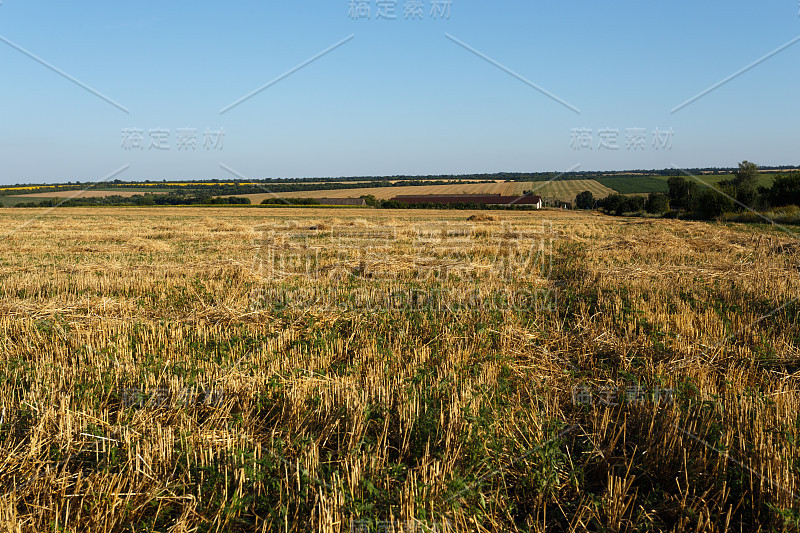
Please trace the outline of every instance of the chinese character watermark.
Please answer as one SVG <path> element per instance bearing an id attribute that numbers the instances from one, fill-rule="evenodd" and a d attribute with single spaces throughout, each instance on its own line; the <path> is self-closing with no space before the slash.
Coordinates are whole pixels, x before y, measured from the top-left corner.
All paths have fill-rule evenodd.
<path id="1" fill-rule="evenodd" d="M 397 2 L 397 0 L 376 0 L 376 4 L 378 8 L 378 11 L 376 15 L 377 19 L 383 18 L 389 20 L 393 20 L 397 18 L 395 11 Z"/>
<path id="2" fill-rule="evenodd" d="M 674 389 L 657 387 L 649 389 L 641 384 L 630 384 L 626 386 L 606 385 L 599 386 L 594 391 L 589 387 L 584 385 L 572 387 L 572 401 L 574 405 L 589 405 L 595 403 L 608 406 L 617 406 L 623 403 L 629 405 L 642 405 L 648 402 L 657 404 L 666 403 L 674 403 Z"/>
<path id="3" fill-rule="evenodd" d="M 398 20 L 398 4 L 401 0 L 348 0 L 348 17 L 352 20 Z M 404 20 L 421 20 L 425 19 L 426 5 L 424 0 L 402 0 L 402 11 Z M 453 0 L 430 0 L 429 18 L 433 20 L 449 20 L 451 15 Z"/>
<path id="4" fill-rule="evenodd" d="M 574 150 L 593 150 L 595 146 L 594 130 L 587 128 L 572 128 L 571 133 L 570 148 Z M 624 139 L 625 149 L 629 151 L 647 150 L 647 130 L 643 128 L 625 128 L 624 133 Z M 597 149 L 615 151 L 621 149 L 619 138 L 621 130 L 614 128 L 603 128 L 597 130 Z M 654 128 L 651 146 L 656 150 L 672 150 L 673 129 L 663 130 Z"/>
<path id="5" fill-rule="evenodd" d="M 172 133 L 170 129 L 162 128 L 153 128 L 146 130 L 139 128 L 123 128 L 121 132 L 122 136 L 121 148 L 125 150 L 144 150 L 146 146 L 148 150 L 168 151 L 172 149 L 171 138 Z M 178 151 L 195 151 L 198 146 L 198 133 L 196 128 L 176 128 L 175 135 L 175 146 Z M 206 128 L 204 134 L 202 147 L 208 150 L 222 150 L 225 132 L 223 128 L 216 129 Z"/>
<path id="6" fill-rule="evenodd" d="M 348 15 L 351 19 L 370 19 L 370 15 L 371 3 L 369 0 L 350 0 L 349 4 L 349 8 Z"/>
<path id="7" fill-rule="evenodd" d="M 418 532 L 441 533 L 447 533 L 456 531 L 453 524 L 448 520 L 433 522 L 415 520 L 376 521 L 366 520 L 351 520 L 349 533 L 405 533 Z"/>
<path id="8" fill-rule="evenodd" d="M 150 140 L 149 149 L 164 150 L 170 150 L 169 142 L 170 130 L 158 128 L 158 129 L 149 129 Z"/>
<path id="9" fill-rule="evenodd" d="M 593 142 L 592 136 L 593 130 L 585 128 L 576 128 L 571 131 L 572 138 L 571 139 L 571 146 L 574 150 L 587 149 L 591 150 Z"/>
<path id="10" fill-rule="evenodd" d="M 432 0 L 431 5 L 431 18 L 436 19 L 449 19 L 450 17 L 452 2 L 452 0 Z"/>
<path id="11" fill-rule="evenodd" d="M 406 0 L 404 7 L 404 19 L 418 19 L 420 20 L 424 19 L 424 2 L 420 0 Z"/>
<path id="12" fill-rule="evenodd" d="M 619 129 L 612 129 L 609 128 L 605 129 L 598 130 L 598 136 L 601 138 L 597 149 L 618 150 L 619 148 L 617 139 L 619 134 Z"/>
<path id="13" fill-rule="evenodd" d="M 177 144 L 177 151 L 186 150 L 195 150 L 197 145 L 197 130 L 194 128 L 180 128 L 176 130 Z"/>
<path id="14" fill-rule="evenodd" d="M 646 150 L 646 129 L 642 128 L 628 128 L 626 131 L 626 148 L 629 150 Z"/>
<path id="15" fill-rule="evenodd" d="M 140 150 L 144 148 L 143 144 L 144 144 L 143 138 L 144 131 L 137 128 L 124 128 L 122 131 L 122 148 L 126 150 L 140 149 Z"/>
<path id="16" fill-rule="evenodd" d="M 336 225 L 322 229 L 309 229 L 298 225 L 293 230 L 270 225 L 260 226 L 253 234 L 256 251 L 254 267 L 263 279 L 280 280 L 289 277 L 302 277 L 310 279 L 329 279 L 333 274 L 353 275 L 372 280 L 395 280 L 397 275 L 394 263 L 387 259 L 387 253 L 399 245 L 408 245 L 411 251 L 408 255 L 408 273 L 417 280 L 455 276 L 462 280 L 474 280 L 487 275 L 488 270 L 510 282 L 536 281 L 548 278 L 552 267 L 553 244 L 557 237 L 552 225 L 542 224 L 541 229 L 531 227 L 523 234 L 506 229 L 489 234 L 480 226 L 451 228 L 445 223 L 416 228 L 407 234 L 400 234 L 397 227 L 390 225 L 361 228 L 344 225 Z"/>
<path id="17" fill-rule="evenodd" d="M 488 231 L 482 225 L 454 226 L 444 223 L 418 224 L 407 232 L 392 224 L 381 224 L 365 227 L 335 224 L 321 228 L 296 223 L 284 228 L 283 223 L 258 226 L 252 234 L 254 251 L 252 271 L 264 284 L 250 293 L 250 309 L 254 312 L 314 307 L 353 310 L 440 310 L 471 309 L 525 311 L 555 309 L 556 292 L 545 283 L 552 275 L 555 242 L 560 236 L 550 223 L 513 230 L 507 226 Z M 398 270 L 392 250 L 405 250 L 402 272 Z M 488 289 L 483 281 L 488 277 L 497 278 L 506 282 L 493 289 Z M 312 284 L 289 288 L 284 282 L 291 279 L 306 279 Z M 422 290 L 419 282 L 430 281 L 438 288 Z M 342 290 L 341 279 L 357 282 Z M 438 283 L 445 280 L 450 282 L 443 287 Z"/>
<path id="18" fill-rule="evenodd" d="M 674 134 L 672 128 L 666 131 L 662 131 L 656 128 L 653 133 L 653 147 L 657 150 L 661 149 L 668 150 L 672 150 L 672 138 Z"/>
<path id="19" fill-rule="evenodd" d="M 222 150 L 222 140 L 225 134 L 224 129 L 216 130 L 211 130 L 208 128 L 206 128 L 203 146 L 208 150 Z"/>

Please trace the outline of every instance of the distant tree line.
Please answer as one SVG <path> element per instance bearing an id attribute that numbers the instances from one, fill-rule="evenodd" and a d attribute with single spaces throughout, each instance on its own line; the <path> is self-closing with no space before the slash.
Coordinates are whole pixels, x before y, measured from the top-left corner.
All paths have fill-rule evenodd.
<path id="1" fill-rule="evenodd" d="M 193 185 L 187 188 L 191 192 L 206 191 L 213 196 L 270 193 L 290 193 L 312 191 L 392 187 L 413 186 L 448 185 L 466 184 L 471 182 L 457 181 L 431 181 L 409 180 L 393 183 L 386 181 L 375 181 L 356 183 L 337 182 L 329 183 L 272 183 L 251 185 L 251 184 L 213 184 Z"/>
<path id="2" fill-rule="evenodd" d="M 732 178 L 708 186 L 689 176 L 684 175 L 668 177 L 668 193 L 650 193 L 647 197 L 613 194 L 596 201 L 587 190 L 576 198 L 577 207 L 585 209 L 597 207 L 608 213 L 616 215 L 650 213 L 672 218 L 686 218 L 704 220 L 716 219 L 730 213 L 744 213 L 749 211 L 762 212 L 786 206 L 800 206 L 800 172 L 795 171 L 785 174 L 777 174 L 770 187 L 759 186 L 759 168 L 753 163 L 744 160 L 733 173 Z"/>
<path id="3" fill-rule="evenodd" d="M 116 195 L 101 197 L 77 198 L 62 200 L 57 198 L 44 200 L 37 202 L 28 202 L 18 203 L 15 207 L 101 207 L 124 206 L 153 206 L 202 205 L 247 205 L 252 203 L 249 198 L 230 197 L 224 198 L 215 198 L 207 194 L 194 195 L 178 194 L 156 194 L 147 193 L 142 195 L 134 195 L 127 197 Z"/>
<path id="4" fill-rule="evenodd" d="M 627 213 L 641 213 L 646 212 L 652 214 L 663 214 L 669 210 L 669 199 L 666 194 L 654 192 L 648 194 L 646 197 L 641 195 L 633 196 L 614 193 L 603 199 L 595 199 L 593 195 L 590 191 L 585 191 L 577 195 L 575 204 L 578 209 L 592 209 L 598 207 L 609 213 L 620 215 Z"/>
<path id="5" fill-rule="evenodd" d="M 268 193 L 302 192 L 308 191 L 392 187 L 446 185 L 458 185 L 475 183 L 475 180 L 442 180 L 410 179 L 393 182 L 387 178 L 355 183 L 344 180 L 312 182 L 286 179 L 278 180 L 265 180 L 257 183 L 221 182 L 194 183 L 183 186 L 163 186 L 175 189 L 171 194 L 197 194 L 204 191 L 212 196 L 224 196 Z M 97 184 L 89 183 L 83 185 L 71 183 L 67 185 L 52 186 L 41 186 L 24 190 L 0 190 L 0 196 L 5 196 L 40 193 L 58 193 L 75 190 L 91 189 Z M 136 187 L 137 183 L 124 182 L 120 180 L 116 180 L 101 184 L 103 189 L 128 189 Z M 155 184 L 151 182 L 142 182 L 151 185 Z"/>
<path id="6" fill-rule="evenodd" d="M 320 205 L 320 203 L 317 199 L 311 198 L 267 198 L 262 201 L 260 205 Z"/>
<path id="7" fill-rule="evenodd" d="M 694 175 L 707 174 L 726 174 L 737 169 L 713 167 L 682 170 L 672 169 L 636 169 L 616 172 L 600 171 L 573 171 L 564 173 L 548 172 L 503 172 L 484 174 L 397 176 L 361 176 L 306 178 L 274 178 L 247 180 L 214 179 L 189 182 L 150 181 L 125 181 L 118 179 L 103 183 L 74 181 L 59 185 L 15 184 L 14 187 L 31 187 L 25 190 L 0 189 L 0 196 L 78 190 L 100 186 L 105 189 L 124 189 L 139 186 L 159 188 L 176 188 L 188 191 L 209 190 L 213 196 L 263 193 L 267 187 L 270 192 L 289 192 L 311 190 L 331 190 L 347 188 L 394 187 L 421 185 L 463 184 L 467 183 L 503 181 L 511 182 L 530 181 L 561 181 L 615 177 L 670 176 L 680 177 L 686 173 Z M 761 167 L 765 170 L 793 170 L 796 166 Z"/>
<path id="8" fill-rule="evenodd" d="M 440 210 L 444 209 L 455 210 L 536 210 L 535 206 L 527 204 L 523 205 L 492 205 L 470 202 L 463 202 L 448 204 L 430 202 L 414 203 L 408 203 L 402 202 L 392 199 L 379 200 L 373 195 L 361 196 L 367 205 L 381 209 L 433 209 Z"/>

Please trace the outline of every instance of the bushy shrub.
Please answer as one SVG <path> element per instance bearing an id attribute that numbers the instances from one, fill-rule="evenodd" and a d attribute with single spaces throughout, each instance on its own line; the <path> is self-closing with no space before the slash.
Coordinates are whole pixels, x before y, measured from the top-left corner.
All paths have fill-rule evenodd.
<path id="1" fill-rule="evenodd" d="M 576 207 L 580 209 L 590 209 L 594 207 L 594 198 L 592 193 L 588 190 L 582 192 L 577 195 L 576 200 Z"/>
<path id="2" fill-rule="evenodd" d="M 647 212 L 653 214 L 662 214 L 667 212 L 670 208 L 669 198 L 666 194 L 660 193 L 650 193 L 648 197 L 646 208 Z"/>
<path id="3" fill-rule="evenodd" d="M 734 210 L 734 203 L 729 196 L 718 190 L 709 188 L 705 188 L 693 199 L 691 209 L 697 217 L 706 220 L 715 219 L 723 214 Z"/>
<path id="4" fill-rule="evenodd" d="M 620 216 L 625 213 L 639 213 L 645 210 L 645 198 L 641 196 L 625 196 L 618 194 L 611 194 L 601 201 L 600 204 L 605 212 L 614 214 Z"/>

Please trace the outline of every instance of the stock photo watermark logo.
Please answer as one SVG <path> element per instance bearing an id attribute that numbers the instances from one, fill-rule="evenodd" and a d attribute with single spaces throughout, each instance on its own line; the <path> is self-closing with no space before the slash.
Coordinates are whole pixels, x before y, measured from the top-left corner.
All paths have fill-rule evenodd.
<path id="1" fill-rule="evenodd" d="M 454 312 L 463 310 L 476 311 L 511 311 L 522 312 L 555 310 L 556 295 L 551 289 L 517 288 L 507 288 L 491 291 L 458 288 L 425 290 L 407 286 L 389 287 L 382 290 L 371 290 L 364 288 L 354 288 L 344 291 L 339 287 L 327 286 L 313 286 L 300 288 L 270 287 L 253 288 L 249 295 L 249 312 L 267 311 L 274 312 L 313 308 L 341 311 L 380 312 L 385 311 Z"/>
<path id="2" fill-rule="evenodd" d="M 198 147 L 199 136 L 197 128 L 176 128 L 175 133 L 175 139 L 173 145 L 171 130 L 163 128 L 153 128 L 146 130 L 138 128 L 122 128 L 121 133 L 122 140 L 121 145 L 122 150 L 149 150 L 168 151 L 175 147 L 177 151 L 196 151 Z M 202 135 L 202 147 L 209 151 L 222 151 L 225 132 L 224 128 L 214 129 L 206 128 Z"/>
<path id="3" fill-rule="evenodd" d="M 251 311 L 320 305 L 327 307 L 370 310 L 391 309 L 517 309 L 522 310 L 552 308 L 555 296 L 549 289 L 555 234 L 550 224 L 523 230 L 499 227 L 490 231 L 483 227 L 437 223 L 408 228 L 385 225 L 302 226 L 296 223 L 286 227 L 259 227 L 254 232 L 254 272 L 264 285 L 251 292 Z"/>
<path id="4" fill-rule="evenodd" d="M 525 233 L 507 228 L 500 228 L 492 234 L 477 226 L 452 226 L 442 223 L 402 230 L 396 226 L 357 227 L 345 225 L 303 227 L 295 222 L 295 227 L 279 228 L 274 227 L 256 228 L 254 233 L 256 250 L 255 263 L 257 274 L 264 280 L 282 280 L 288 277 L 298 277 L 314 280 L 330 279 L 342 275 L 355 275 L 373 280 L 394 281 L 399 275 L 412 276 L 416 281 L 445 280 L 453 276 L 459 279 L 480 279 L 490 272 L 495 278 L 510 282 L 520 282 L 532 277 L 550 277 L 553 240 L 557 237 L 550 224 L 543 224 L 541 228 Z"/>
<path id="5" fill-rule="evenodd" d="M 594 388 L 584 385 L 575 386 L 572 390 L 572 399 L 573 405 L 588 405 L 599 404 L 608 406 L 631 405 L 642 405 L 646 403 L 652 403 L 659 404 L 663 403 L 670 404 L 674 403 L 675 390 L 671 388 L 649 388 L 638 383 L 625 386 L 609 385 L 602 385 Z"/>
<path id="6" fill-rule="evenodd" d="M 413 519 L 413 520 L 376 521 L 362 520 L 355 520 L 350 523 L 349 533 L 446 533 L 455 532 L 456 530 L 452 523 L 448 520 L 431 522 Z"/>
<path id="7" fill-rule="evenodd" d="M 299 278 L 311 281 L 316 281 L 358 274 L 376 279 L 384 277 L 383 265 L 389 251 L 398 240 L 396 228 L 390 227 L 363 228 L 337 225 L 331 226 L 324 225 L 304 226 L 299 222 L 290 221 L 286 227 L 262 227 L 254 229 L 255 249 L 254 270 L 263 281 L 280 281 L 290 278 Z"/>
<path id="8" fill-rule="evenodd" d="M 431 20 L 450 20 L 453 0 L 431 0 L 427 3 L 422 0 L 350 0 L 348 4 L 348 17 L 352 20 L 397 20 L 401 18 L 405 20 L 424 20 L 427 14 Z"/>
<path id="9" fill-rule="evenodd" d="M 595 147 L 595 133 L 593 129 L 587 128 L 573 128 L 570 132 L 570 147 L 574 150 L 606 150 L 615 151 L 621 149 L 620 138 L 621 129 L 611 128 L 603 128 L 596 130 L 597 143 Z M 626 151 L 643 151 L 647 149 L 649 140 L 649 146 L 656 150 L 671 150 L 674 133 L 673 129 L 663 130 L 656 128 L 652 131 L 652 136 L 648 136 L 648 130 L 644 128 L 625 128 L 623 141 Z"/>

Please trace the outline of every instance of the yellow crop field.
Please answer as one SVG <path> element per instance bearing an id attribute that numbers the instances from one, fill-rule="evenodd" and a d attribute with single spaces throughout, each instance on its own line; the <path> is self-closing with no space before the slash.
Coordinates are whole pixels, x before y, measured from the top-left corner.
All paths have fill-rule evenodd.
<path id="1" fill-rule="evenodd" d="M 42 185 L 40 186 L 35 186 L 13 187 L 4 187 L 0 188 L 0 191 L 23 191 L 36 189 L 42 187 L 58 187 L 58 185 Z"/>
<path id="2" fill-rule="evenodd" d="M 771 227 L 613 217 L 575 211 L 484 211 L 171 208 L 0 209 L 0 531 L 232 531 L 337 532 L 391 530 L 481 531 L 793 531 L 800 477 L 800 304 L 800 247 L 796 238 Z"/>
<path id="3" fill-rule="evenodd" d="M 161 182 L 139 183 L 133 182 L 125 185 L 135 187 L 162 187 L 187 186 L 208 185 L 210 184 L 223 186 L 224 185 L 230 186 L 237 184 L 233 182 Z M 247 182 L 239 182 L 240 185 L 257 185 L 257 183 Z"/>

